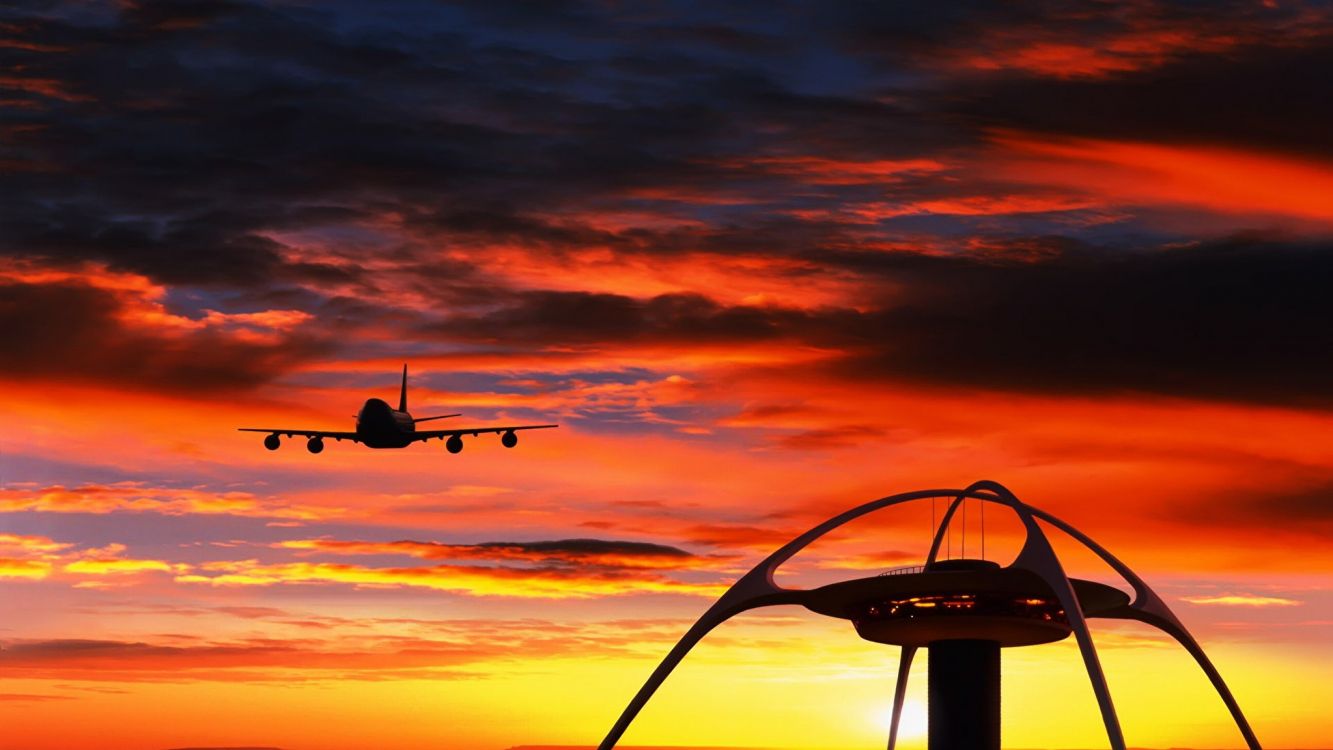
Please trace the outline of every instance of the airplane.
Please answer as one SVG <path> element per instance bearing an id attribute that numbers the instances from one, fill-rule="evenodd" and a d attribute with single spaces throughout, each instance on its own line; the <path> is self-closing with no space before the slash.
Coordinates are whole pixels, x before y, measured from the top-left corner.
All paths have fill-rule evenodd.
<path id="1" fill-rule="evenodd" d="M 399 406 L 395 411 L 383 400 L 376 398 L 367 399 L 356 417 L 355 431 L 346 432 L 271 428 L 238 428 L 238 431 L 269 433 L 263 444 L 270 452 L 281 447 L 281 434 L 290 438 L 297 435 L 307 438 L 307 450 L 315 455 L 324 451 L 324 439 L 349 440 L 377 449 L 402 448 L 414 442 L 435 439 L 445 440 L 445 448 L 454 455 L 463 450 L 463 436 L 469 434 L 475 437 L 483 433 L 496 433 L 501 435 L 501 444 L 508 448 L 516 447 L 518 440 L 517 431 L 559 427 L 555 424 L 468 428 L 446 430 L 416 430 L 416 423 L 460 416 L 455 414 L 413 418 L 407 410 L 407 365 L 403 366 Z"/>

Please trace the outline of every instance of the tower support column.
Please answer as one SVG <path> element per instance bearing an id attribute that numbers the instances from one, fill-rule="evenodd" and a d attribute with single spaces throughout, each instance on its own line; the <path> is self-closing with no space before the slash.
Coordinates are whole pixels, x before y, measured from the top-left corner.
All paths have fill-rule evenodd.
<path id="1" fill-rule="evenodd" d="M 929 709 L 929 750 L 1000 750 L 1000 646 L 998 642 L 985 640 L 942 640 L 928 645 Z"/>

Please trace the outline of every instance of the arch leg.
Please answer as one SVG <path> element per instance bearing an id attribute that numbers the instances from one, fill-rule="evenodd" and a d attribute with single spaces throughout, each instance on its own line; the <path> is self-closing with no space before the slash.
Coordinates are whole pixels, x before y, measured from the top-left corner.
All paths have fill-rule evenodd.
<path id="1" fill-rule="evenodd" d="M 1222 700 L 1246 743 L 1248 750 L 1262 750 L 1261 745 L 1237 702 L 1219 672 L 1198 643 L 1186 629 L 1177 621 L 1156 616 L 1130 606 L 1126 606 L 1101 615 L 1108 618 L 1135 620 L 1156 628 L 1170 635 L 1192 656 L 1196 663 L 1208 678 L 1214 689 Z"/>
<path id="2" fill-rule="evenodd" d="M 1065 607 L 1066 615 L 1075 634 L 1080 651 L 1094 691 L 1108 736 L 1113 750 L 1126 750 L 1126 744 L 1106 679 L 1092 640 L 1091 633 L 1081 612 L 1070 608 L 1070 601 L 1075 609 L 1080 607 L 1071 587 L 1067 594 L 1057 589 L 1057 594 Z M 1066 578 L 1066 587 L 1070 586 Z"/>
<path id="3" fill-rule="evenodd" d="M 1239 705 L 1218 671 L 1204 652 L 1202 648 L 1183 627 L 1177 628 L 1167 623 L 1165 627 L 1159 623 L 1158 627 L 1170 634 L 1193 656 L 1196 662 L 1209 679 L 1215 690 L 1222 699 L 1247 744 L 1249 750 L 1262 750 L 1259 742 L 1250 725 L 1240 709 Z"/>
<path id="4" fill-rule="evenodd" d="M 738 580 L 686 633 L 662 661 L 623 711 L 597 749 L 612 750 L 630 724 L 659 687 L 690 650 L 710 631 L 731 617 L 749 609 L 780 604 L 800 604 L 803 591 L 782 588 L 773 581 L 773 574 L 781 564 L 819 538 L 856 518 L 878 510 L 914 500 L 940 496 L 977 497 L 972 488 L 961 490 L 923 490 L 884 497 L 853 508 L 818 525 L 779 548 Z"/>
<path id="5" fill-rule="evenodd" d="M 1044 534 L 1023 506 L 1014 508 L 1028 526 L 1029 536 L 1013 567 L 1027 569 L 1039 575 L 1052 589 L 1061 603 L 1070 626 L 1073 631 L 1100 710 L 1107 736 L 1113 750 L 1125 750 L 1126 744 L 1106 679 L 1083 611 L 1069 579 Z"/>
<path id="6" fill-rule="evenodd" d="M 1099 615 L 1110 618 L 1136 620 L 1157 628 L 1170 635 L 1190 653 L 1226 706 L 1233 720 L 1246 742 L 1249 750 L 1262 750 L 1260 743 L 1236 700 L 1218 671 L 1197 642 L 1157 593 L 1126 565 L 1089 537 L 1067 523 L 1043 511 L 1031 509 L 1033 514 L 1068 534 L 1096 554 L 1126 580 L 1135 590 L 1135 599 L 1131 604 Z"/>
<path id="7" fill-rule="evenodd" d="M 688 630 L 659 664 L 631 700 L 600 744 L 597 750 L 611 750 L 640 711 L 674 669 L 706 634 L 730 618 L 749 609 L 780 604 L 796 603 L 795 592 L 781 589 L 773 585 L 764 571 L 757 568 L 740 579 L 708 610 Z"/>
<path id="8" fill-rule="evenodd" d="M 905 697 L 911 665 L 917 648 L 913 646 L 904 646 L 901 651 L 892 710 L 889 735 L 887 743 L 887 750 L 895 750 L 901 715 L 905 702 Z"/>
<path id="9" fill-rule="evenodd" d="M 616 744 L 636 716 L 660 686 L 685 656 L 707 633 L 727 619 L 727 617 L 710 617 L 711 611 L 697 621 L 676 644 L 648 678 L 623 711 L 606 736 L 598 746 L 598 750 L 611 750 Z"/>

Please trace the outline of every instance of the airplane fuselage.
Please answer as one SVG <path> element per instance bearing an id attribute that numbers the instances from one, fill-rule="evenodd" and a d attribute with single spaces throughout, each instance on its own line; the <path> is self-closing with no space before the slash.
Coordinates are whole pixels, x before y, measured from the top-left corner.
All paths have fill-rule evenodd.
<path id="1" fill-rule="evenodd" d="M 377 398 L 371 398 L 364 403 L 356 418 L 356 431 L 358 440 L 368 447 L 375 448 L 401 448 L 410 444 L 415 430 L 415 423 L 408 412 L 393 409 L 387 402 Z"/>

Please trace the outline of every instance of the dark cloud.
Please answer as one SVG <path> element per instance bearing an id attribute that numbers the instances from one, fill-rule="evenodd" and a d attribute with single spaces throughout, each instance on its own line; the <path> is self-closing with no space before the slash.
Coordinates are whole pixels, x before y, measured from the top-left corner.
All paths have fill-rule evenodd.
<path id="1" fill-rule="evenodd" d="M 859 317 L 854 311 L 809 312 L 791 309 L 723 305 L 700 294 L 667 294 L 645 299 L 613 294 L 544 291 L 514 293 L 504 306 L 488 313 L 455 315 L 427 331 L 450 338 L 534 345 L 664 343 L 717 343 L 805 338 L 832 332 L 838 320 Z"/>
<path id="2" fill-rule="evenodd" d="M 335 332 L 379 325 L 378 335 L 538 347 L 791 341 L 843 349 L 842 375 L 1026 390 L 1088 393 L 1121 390 L 1325 404 L 1328 305 L 1315 290 L 1329 274 L 1322 249 L 1291 242 L 1201 242 L 1192 249 L 1148 252 L 1087 228 L 1010 216 L 916 216 L 925 231 L 909 231 L 896 213 L 923 199 L 1018 191 L 955 166 L 994 127 L 1133 139 L 1205 141 L 1323 153 L 1331 94 L 1308 77 L 1333 62 L 1321 12 L 1245 5 L 1132 4 L 1118 14 L 1083 13 L 1054 3 L 852 3 L 825 11 L 795 4 L 767 14 L 741 4 L 682 14 L 626 10 L 592 3 L 493 3 L 403 8 L 412 24 L 346 7 L 227 2 L 145 3 L 93 12 L 77 6 L 7 13 L 5 33 L 23 37 L 13 46 L 0 191 L 0 252 L 49 263 L 90 260 L 172 285 L 208 288 L 239 304 L 283 303 L 317 314 Z M 244 387 L 321 346 L 298 336 L 269 347 L 206 330 L 170 337 L 129 329 L 107 292 L 66 287 L 16 290 L 4 314 L 27 325 L 7 343 L 13 373 L 86 372 L 91 351 L 118 382 Z M 775 275 L 798 289 L 806 278 L 856 276 L 894 291 L 879 309 L 723 304 L 703 290 L 651 297 L 513 288 L 485 253 L 496 245 L 558 260 L 593 247 L 618 257 L 709 254 L 783 259 Z M 1124 69 L 1080 78 L 1016 67 L 985 71 L 959 69 L 956 53 L 1018 51 L 1059 32 L 1068 43 L 1143 39 Z M 861 165 L 895 158 L 938 164 L 921 172 L 838 175 L 838 159 Z M 1155 53 L 1151 45 L 1196 25 L 1202 41 Z M 627 228 L 598 218 L 623 213 L 653 215 L 658 221 Z M 990 255 L 958 252 L 981 233 L 999 235 Z M 423 298 L 430 312 L 394 308 L 394 293 Z M 841 218 L 864 204 L 890 218 Z"/>
<path id="3" fill-rule="evenodd" d="M 331 12 L 243 3 L 141 4 L 94 24 L 52 13 L 20 21 L 26 41 L 73 54 L 16 48 L 22 108 L 16 109 L 0 187 L 20 199 L 0 207 L 0 247 L 10 254 L 96 259 L 170 283 L 249 285 L 320 279 L 320 269 L 291 264 L 272 231 L 347 228 L 392 212 L 418 230 L 572 245 L 607 239 L 593 230 L 533 217 L 602 201 L 620 204 L 635 188 L 704 190 L 736 180 L 761 200 L 792 199 L 789 191 L 722 164 L 749 153 L 786 152 L 797 142 L 862 158 L 911 156 L 939 143 L 936 126 L 914 120 L 896 104 L 841 95 L 793 92 L 745 52 L 722 60 L 707 50 L 746 48 L 763 34 L 724 24 L 684 26 L 583 5 L 544 12 L 478 6 L 467 11 L 482 27 L 417 34 L 387 33 L 339 21 Z M 505 38 L 505 29 L 524 22 L 558 35 L 594 37 L 609 48 L 602 57 L 567 55 Z M 668 29 L 644 35 L 645 44 L 624 45 L 627 32 Z"/>
<path id="4" fill-rule="evenodd" d="M 4 239 L 0 244 L 15 254 L 65 258 L 74 257 L 105 261 L 115 268 L 147 274 L 165 283 L 222 283 L 239 286 L 254 285 L 269 282 L 282 265 L 281 243 L 237 229 L 245 224 L 227 216 L 196 217 L 159 223 L 139 220 L 113 220 L 104 215 L 73 208 L 45 209 L 34 203 L 11 204 L 3 220 Z M 320 268 L 307 266 L 298 270 L 311 277 L 319 276 Z"/>
<path id="5" fill-rule="evenodd" d="M 911 70 L 930 76 L 937 84 L 948 86 L 952 78 L 1107 78 L 1205 58 L 1233 58 L 1299 46 L 1329 32 L 1328 18 L 1321 3 L 1256 3 L 1240 0 L 1117 3 L 1114 8 L 1071 4 L 1045 0 L 996 1 L 972 0 L 944 4 L 913 0 L 899 3 L 847 2 L 811 18 L 812 24 L 849 54 L 891 70 Z"/>
<path id="6" fill-rule="evenodd" d="M 615 540 L 605 540 L 585 538 L 547 541 L 517 542 L 490 542 L 482 543 L 476 546 L 485 549 L 495 549 L 499 551 L 511 550 L 556 556 L 605 555 L 620 555 L 650 557 L 685 558 L 695 556 L 690 553 L 675 547 L 652 543 Z"/>
<path id="7" fill-rule="evenodd" d="M 794 534 L 791 530 L 775 529 L 771 527 L 750 526 L 738 524 L 716 523 L 699 523 L 687 527 L 681 531 L 687 538 L 696 543 L 722 548 L 743 548 L 769 550 L 790 540 Z"/>
<path id="8" fill-rule="evenodd" d="M 1180 502 L 1158 507 L 1157 514 L 1173 522 L 1183 522 L 1206 528 L 1225 528 L 1251 530 L 1262 529 L 1285 535 L 1325 538 L 1333 529 L 1333 478 L 1323 475 L 1311 477 L 1309 468 L 1285 466 L 1274 471 L 1283 475 L 1274 481 L 1272 490 L 1243 487 L 1212 494 L 1205 502 Z M 1293 482 L 1292 474 L 1299 478 Z"/>
<path id="9" fill-rule="evenodd" d="M 858 376 L 890 377 L 1036 392 L 1085 393 L 1131 391 L 1326 406 L 1333 404 L 1333 381 L 1325 375 L 1333 365 L 1333 299 L 1325 292 L 1333 282 L 1333 255 L 1328 247 L 1242 238 L 1184 248 L 1122 252 L 1070 252 L 1032 262 L 1008 263 L 938 260 L 903 276 L 912 281 L 905 297 L 875 316 L 871 329 L 881 343 L 844 363 L 844 372 Z"/>
<path id="10" fill-rule="evenodd" d="M 271 340 L 258 340 L 242 332 L 221 330 L 179 332 L 142 319 L 143 310 L 135 308 L 122 293 L 76 282 L 60 283 L 0 283 L 0 326 L 6 333 L 0 340 L 0 370 L 6 377 L 60 381 L 73 380 L 112 383 L 118 386 L 180 392 L 202 392 L 249 388 L 282 374 L 296 363 L 329 349 L 327 342 L 310 334 L 294 333 L 278 334 Z"/>
<path id="11" fill-rule="evenodd" d="M 1333 34 L 1301 46 L 1248 48 L 1235 53 L 1193 57 L 1167 66 L 1100 79 L 1029 78 L 968 84 L 947 92 L 948 102 L 942 105 L 970 118 L 978 127 L 999 127 L 1110 139 L 1214 145 L 1333 157 L 1333 144 L 1309 123 L 1333 119 L 1333 89 L 1313 83 L 1315 72 L 1333 68 Z"/>
<path id="12" fill-rule="evenodd" d="M 575 539 L 516 542 L 498 541 L 473 544 L 449 544 L 425 541 L 401 540 L 386 542 L 328 539 L 301 540 L 281 543 L 280 546 L 326 553 L 354 555 L 402 555 L 431 560 L 486 560 L 514 562 L 560 567 L 576 566 L 607 569 L 672 568 L 705 568 L 718 564 L 718 556 L 700 556 L 673 546 L 644 542 L 582 538 Z"/>
<path id="13" fill-rule="evenodd" d="M 416 228 L 446 231 L 453 238 L 461 241 L 474 240 L 486 242 L 518 242 L 531 246 L 548 246 L 557 249 L 593 245 L 627 245 L 626 239 L 618 233 L 596 229 L 580 222 L 568 221 L 552 221 L 538 217 L 514 213 L 506 206 L 477 206 L 465 208 L 449 207 L 413 217 L 412 223 Z"/>
<path id="14" fill-rule="evenodd" d="M 64 695 L 42 694 L 1 693 L 0 693 L 0 702 L 44 702 L 56 700 L 66 700 L 71 699 L 75 696 Z"/>
<path id="15" fill-rule="evenodd" d="M 110 640 L 75 639 L 15 641 L 7 643 L 0 652 L 0 660 L 11 667 L 31 665 L 74 658 L 91 662 L 118 662 L 148 657 L 169 658 L 187 658 L 196 648 Z M 222 658 L 239 655 L 263 656 L 290 650 L 282 646 L 246 644 L 242 645 L 216 645 L 205 648 L 209 655 Z"/>
<path id="16" fill-rule="evenodd" d="M 1333 319 L 1333 249 L 1321 246 L 1242 237 L 1184 248 L 1114 251 L 1037 238 L 1023 243 L 1023 253 L 937 256 L 906 252 L 871 253 L 829 250 L 810 254 L 824 263 L 843 265 L 894 284 L 895 293 L 876 311 L 725 305 L 697 294 L 674 294 L 645 299 L 579 292 L 519 293 L 491 312 L 454 316 L 430 330 L 440 336 L 528 346 L 667 344 L 784 341 L 839 348 L 848 354 L 836 367 L 841 376 L 929 382 L 1033 392 L 1084 393 L 1130 391 L 1311 405 L 1333 404 L 1333 330 L 1325 322 Z"/>
<path id="17" fill-rule="evenodd" d="M 992 0 L 965 0 L 961 2 L 939 3 L 923 0 L 887 4 L 866 0 L 839 4 L 812 18 L 817 27 L 853 54 L 878 63 L 899 66 L 911 63 L 928 66 L 943 48 L 954 48 L 970 39 L 974 45 L 979 36 L 994 28 L 1021 28 L 1025 25 L 1051 21 L 1054 8 L 1046 2 L 996 2 Z"/>
<path id="18" fill-rule="evenodd" d="M 783 447 L 802 450 L 817 450 L 853 447 L 868 439 L 881 437 L 886 433 L 883 428 L 867 425 L 851 424 L 813 430 L 808 430 L 784 436 L 777 441 Z"/>

